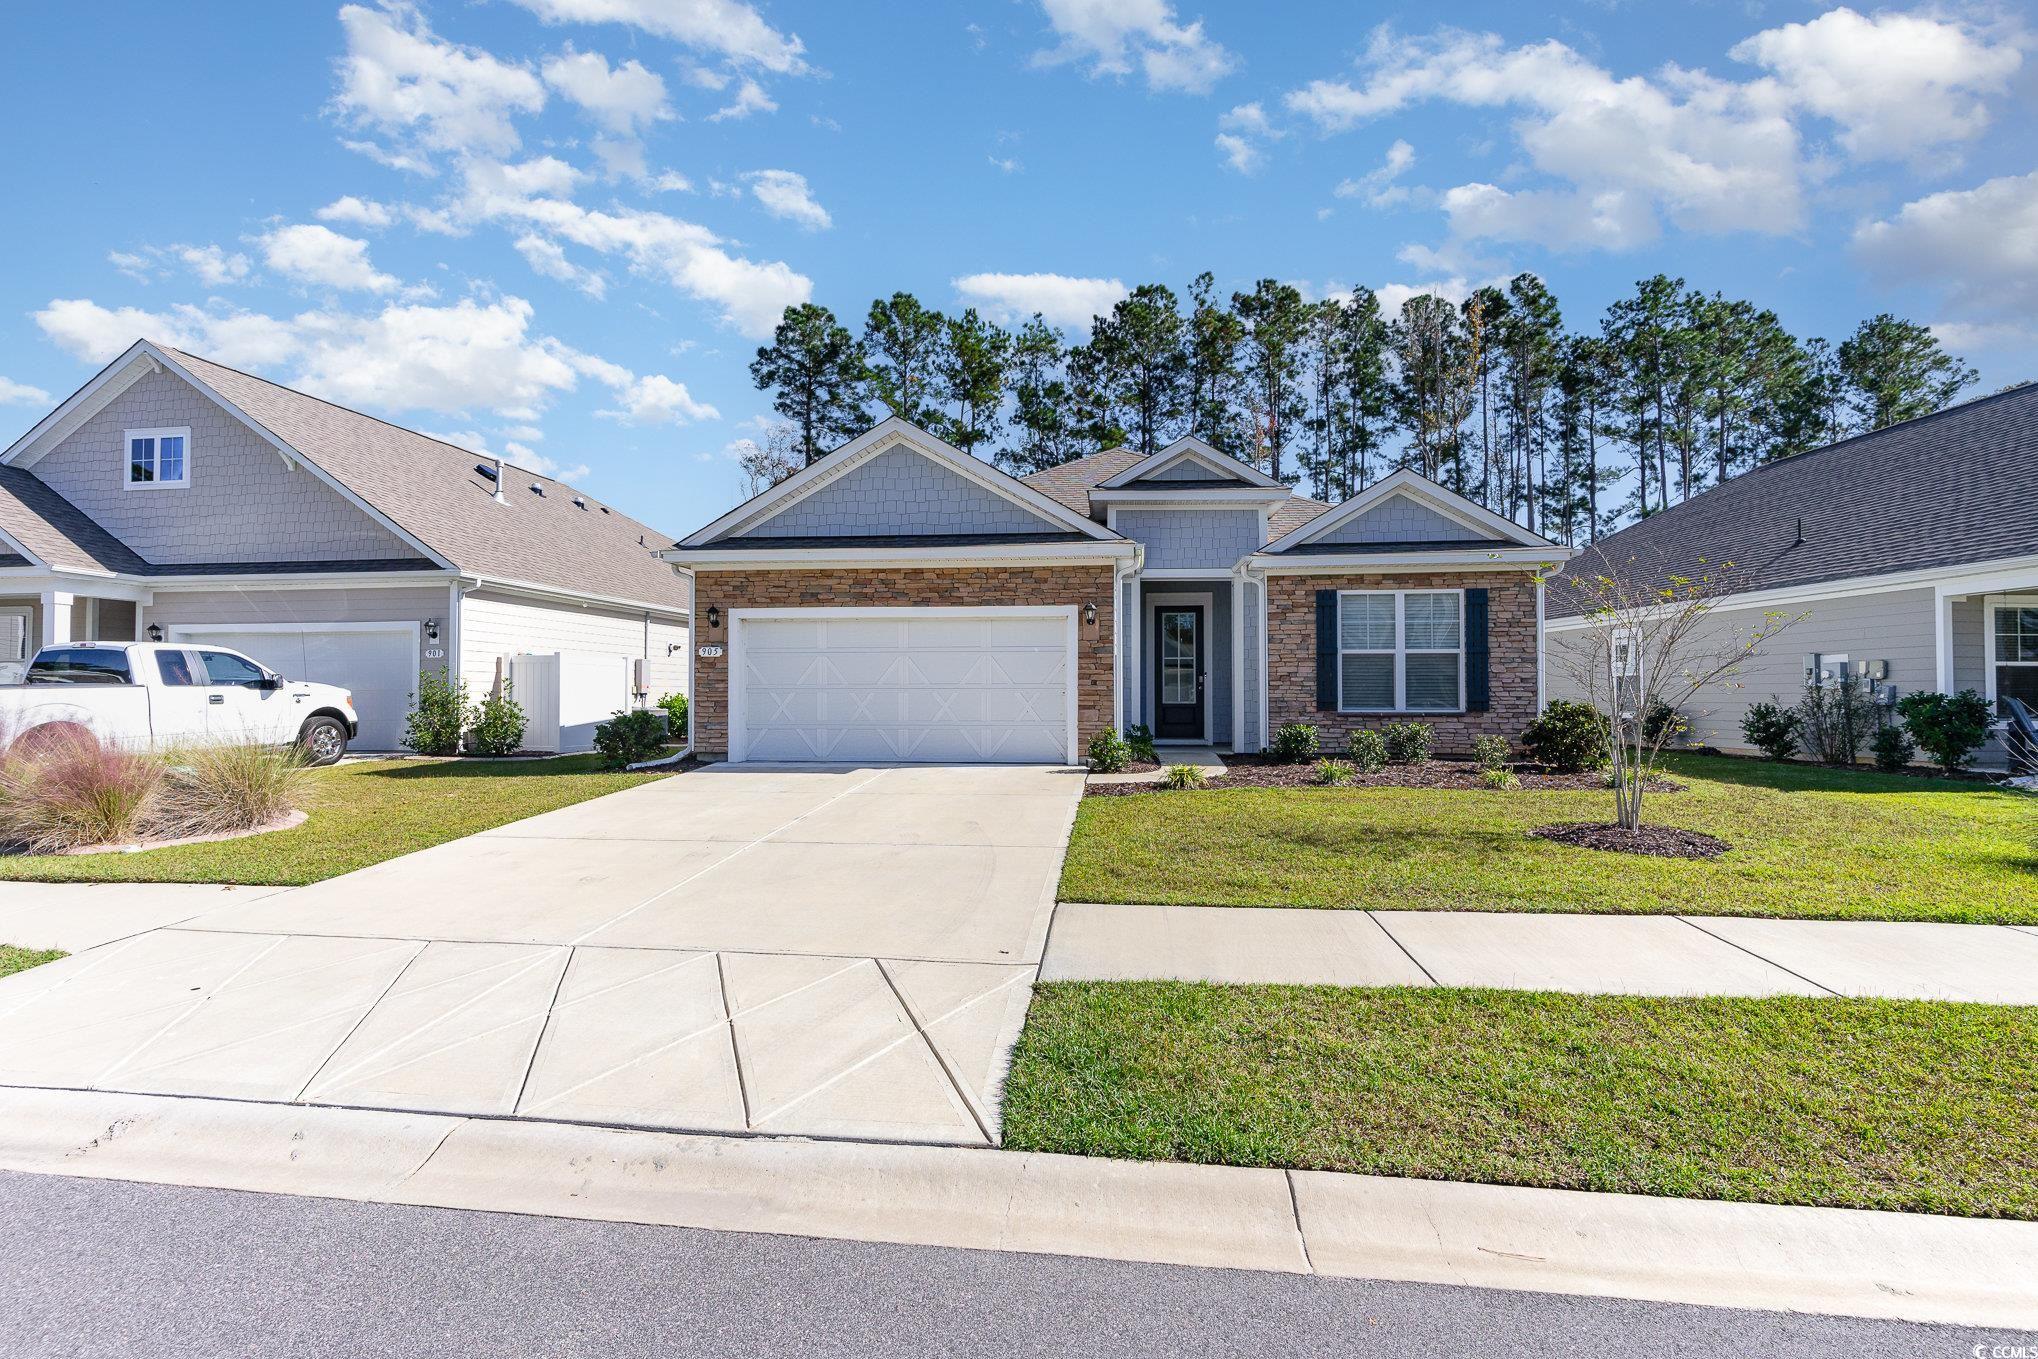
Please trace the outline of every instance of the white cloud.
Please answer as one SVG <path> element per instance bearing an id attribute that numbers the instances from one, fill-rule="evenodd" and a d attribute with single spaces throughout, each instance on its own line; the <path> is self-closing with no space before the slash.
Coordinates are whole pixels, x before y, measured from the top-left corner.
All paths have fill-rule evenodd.
<path id="1" fill-rule="evenodd" d="M 779 107 L 756 80 L 745 78 L 741 82 L 735 95 L 729 103 L 710 115 L 709 121 L 714 122 L 745 119 L 753 114 L 775 112 Z"/>
<path id="2" fill-rule="evenodd" d="M 348 194 L 318 209 L 314 215 L 323 221 L 346 223 L 376 229 L 387 227 L 394 221 L 394 213 L 385 204 Z"/>
<path id="3" fill-rule="evenodd" d="M 548 278 L 567 283 L 590 296 L 599 299 L 605 298 L 607 281 L 600 272 L 574 264 L 556 242 L 534 234 L 526 234 L 515 239 L 514 246 L 534 271 Z"/>
<path id="4" fill-rule="evenodd" d="M 22 383 L 0 376 L 0 405 L 24 404 L 29 405 L 50 405 L 53 399 L 48 392 L 38 387 Z"/>
<path id="5" fill-rule="evenodd" d="M 1731 49 L 1733 58 L 1770 70 L 1794 103 L 1839 125 L 1839 143 L 1854 157 L 1916 158 L 1929 149 L 1978 137 L 1991 120 L 1985 97 L 2004 94 L 2023 61 L 2019 49 L 2007 43 L 1990 43 L 1962 21 L 1919 13 L 1882 12 L 1870 17 L 1841 6 L 1807 22 L 1788 24 L 1753 35 Z"/>
<path id="6" fill-rule="evenodd" d="M 1453 276 L 1419 284 L 1388 284 L 1374 290 L 1383 314 L 1390 318 L 1398 316 L 1403 305 L 1414 297 L 1433 294 L 1444 298 L 1454 304 L 1461 304 L 1476 286 L 1463 276 Z"/>
<path id="7" fill-rule="evenodd" d="M 571 482 L 586 476 L 591 469 L 585 462 L 564 466 L 513 438 L 506 439 L 499 450 L 493 447 L 485 433 L 472 429 L 443 431 L 419 430 L 427 436 L 488 458 L 500 457 L 510 466 L 560 481 Z"/>
<path id="8" fill-rule="evenodd" d="M 295 280 L 316 286 L 383 293 L 395 290 L 399 280 L 372 267 L 365 241 L 342 235 L 320 224 L 294 224 L 275 229 L 258 238 L 267 266 Z"/>
<path id="9" fill-rule="evenodd" d="M 987 158 L 990 164 L 1004 174 L 1013 174 L 1023 171 L 1023 163 L 1015 157 L 1009 157 L 1001 158 L 990 154 Z"/>
<path id="10" fill-rule="evenodd" d="M 1853 250 L 1874 275 L 1892 286 L 1934 285 L 1944 289 L 1951 316 L 1946 322 L 2012 321 L 2025 323 L 2038 304 L 2038 171 L 2028 175 L 1997 177 L 1972 188 L 1939 192 L 1909 202 L 1890 218 L 1864 224 L 1854 233 Z"/>
<path id="11" fill-rule="evenodd" d="M 123 273 L 145 284 L 160 276 L 172 264 L 181 265 L 207 287 L 220 287 L 245 281 L 252 269 L 247 256 L 238 252 L 230 253 L 214 244 L 199 246 L 179 244 L 165 247 L 149 246 L 138 252 L 109 252 L 108 259 Z"/>
<path id="12" fill-rule="evenodd" d="M 517 4 L 549 23 L 620 23 L 738 62 L 752 64 L 776 73 L 797 74 L 806 70 L 800 38 L 774 30 L 752 7 L 737 0 L 513 0 Z"/>
<path id="13" fill-rule="evenodd" d="M 1236 106 L 1220 117 L 1215 142 L 1231 169 L 1241 174 L 1254 174 L 1264 163 L 1263 141 L 1278 139 L 1285 134 L 1274 128 L 1260 103 L 1255 101 Z"/>
<path id="14" fill-rule="evenodd" d="M 832 226 L 832 217 L 812 196 L 805 176 L 792 171 L 772 169 L 750 172 L 743 177 L 755 198 L 772 216 L 792 221 L 809 230 L 824 230 Z"/>
<path id="15" fill-rule="evenodd" d="M 653 122 L 671 118 L 663 79 L 633 59 L 612 68 L 600 53 L 575 51 L 569 43 L 565 50 L 542 63 L 544 82 L 586 111 L 599 126 L 620 137 L 636 137 Z"/>
<path id="16" fill-rule="evenodd" d="M 768 336 L 786 306 L 809 300 L 812 282 L 780 261 L 756 262 L 731 254 L 720 237 L 705 227 L 662 213 L 618 207 L 611 211 L 586 208 L 564 197 L 581 177 L 571 166 L 550 157 L 510 165 L 485 160 L 466 165 L 462 195 L 445 209 L 450 224 L 493 222 L 511 225 L 521 234 L 575 244 L 602 254 L 623 256 L 636 271 L 663 279 L 682 292 L 720 307 L 726 319 L 747 336 Z"/>
<path id="17" fill-rule="evenodd" d="M 601 416 L 640 425 L 679 424 L 697 420 L 719 419 L 719 412 L 711 405 L 695 401 L 685 385 L 662 375 L 654 374 L 635 379 L 617 389 L 616 398 L 621 409 L 597 412 Z"/>
<path id="18" fill-rule="evenodd" d="M 40 330 L 62 350 L 90 364 L 104 364 L 129 348 L 137 339 L 146 338 L 177 348 L 206 355 L 230 366 L 252 368 L 268 367 L 285 361 L 296 351 L 297 341 L 290 324 L 258 313 L 208 311 L 183 303 L 158 313 L 134 307 L 106 308 L 88 299 L 55 299 L 33 315 Z"/>
<path id="19" fill-rule="evenodd" d="M 339 12 L 347 49 L 338 64 L 340 88 L 333 101 L 335 109 L 354 125 L 410 143 L 425 152 L 463 152 L 506 156 L 520 145 L 514 117 L 541 110 L 545 102 L 544 84 L 527 66 L 505 62 L 484 51 L 437 39 L 417 9 L 407 3 L 392 3 L 382 10 L 347 4 Z M 424 168 L 429 158 L 401 147 L 383 154 L 410 162 L 405 168 Z"/>
<path id="20" fill-rule="evenodd" d="M 1167 0 L 1042 0 L 1047 19 L 1062 41 L 1057 48 L 1038 54 L 1036 60 L 1044 65 L 1078 60 L 1088 63 L 1092 76 L 1125 76 L 1138 66 L 1151 90 L 1203 93 L 1237 66 L 1235 56 L 1204 33 L 1201 19 L 1182 25 Z"/>
<path id="21" fill-rule="evenodd" d="M 1416 161 L 1415 149 L 1405 140 L 1397 139 L 1389 147 L 1380 166 L 1361 177 L 1344 179 L 1333 190 L 1335 196 L 1342 198 L 1362 198 L 1372 207 L 1385 207 L 1406 201 L 1410 196 L 1409 189 L 1396 183 Z"/>
<path id="22" fill-rule="evenodd" d="M 1453 229 L 1507 239 L 1577 245 L 1582 237 L 1616 249 L 1652 240 L 1663 216 L 1685 230 L 1787 232 L 1802 226 L 1805 214 L 1798 136 L 1784 92 L 1771 80 L 1741 85 L 1670 65 L 1651 77 L 1618 78 L 1558 41 L 1508 48 L 1497 35 L 1444 30 L 1422 39 L 1404 38 L 1383 28 L 1373 34 L 1359 83 L 1318 80 L 1286 96 L 1287 107 L 1333 133 L 1429 99 L 1518 112 L 1513 130 L 1530 165 L 1562 187 L 1513 191 L 1471 184 L 1457 197 Z M 1596 225 L 1584 232 L 1561 219 L 1551 202 L 1568 193 L 1571 203 L 1594 214 Z"/>
<path id="23" fill-rule="evenodd" d="M 1105 313 L 1130 291 L 1121 280 L 1064 276 L 1052 273 L 1015 274 L 1009 273 L 981 273 L 953 279 L 953 286 L 962 297 L 1002 324 L 1018 323 L 1038 311 L 1051 324 L 1087 329 L 1094 316 Z"/>

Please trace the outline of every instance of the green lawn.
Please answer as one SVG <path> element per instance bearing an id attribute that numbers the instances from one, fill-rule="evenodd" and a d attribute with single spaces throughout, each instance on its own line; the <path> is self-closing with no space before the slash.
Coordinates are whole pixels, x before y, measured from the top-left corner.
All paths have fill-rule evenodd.
<path id="1" fill-rule="evenodd" d="M 1946 1003 L 1823 999 L 1629 998 L 1476 990 L 1237 986 L 1155 983 L 1055 983 L 1039 987 L 1004 1092 L 1006 1147 L 1103 1156 L 1313 1169 L 1642 1194 L 2038 1219 L 2038 1009 Z"/>
<path id="2" fill-rule="evenodd" d="M 67 956 L 62 950 L 33 950 L 10 945 L 0 944 L 0 978 Z"/>
<path id="3" fill-rule="evenodd" d="M 668 775 L 600 771 L 594 755 L 502 763 L 386 761 L 346 764 L 312 773 L 314 796 L 309 820 L 298 828 L 238 840 L 166 848 L 131 854 L 0 857 L 0 879 L 98 882 L 143 881 L 295 885 L 313 882 L 523 818 Z"/>
<path id="4" fill-rule="evenodd" d="M 1596 851 L 1530 838 L 1528 831 L 1553 822 L 1611 820 L 1608 793 L 1383 789 L 1327 790 L 1239 789 L 1087 798 L 1081 803 L 1059 890 L 1062 900 L 1222 905 L 1705 914 L 2038 923 L 2038 797 L 1971 783 L 1684 754 L 1665 763 L 1687 791 L 1650 795 L 1644 811 L 1649 820 L 1709 832 L 1734 846 L 1716 861 L 1687 861 Z"/>

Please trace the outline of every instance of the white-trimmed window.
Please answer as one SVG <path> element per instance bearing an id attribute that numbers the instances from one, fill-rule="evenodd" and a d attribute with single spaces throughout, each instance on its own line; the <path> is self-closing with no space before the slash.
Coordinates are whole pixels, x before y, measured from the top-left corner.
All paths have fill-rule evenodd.
<path id="1" fill-rule="evenodd" d="M 1344 591 L 1339 593 L 1339 709 L 1348 712 L 1456 712 L 1464 709 L 1464 611 L 1462 590 L 1402 591 Z"/>
<path id="2" fill-rule="evenodd" d="M 187 427 L 126 430 L 124 443 L 125 453 L 124 483 L 128 489 L 163 489 L 188 487 L 190 483 L 191 430 Z"/>

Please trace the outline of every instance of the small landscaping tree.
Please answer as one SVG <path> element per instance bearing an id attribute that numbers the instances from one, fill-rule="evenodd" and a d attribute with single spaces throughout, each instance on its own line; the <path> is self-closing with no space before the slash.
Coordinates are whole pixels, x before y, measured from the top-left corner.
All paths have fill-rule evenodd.
<path id="1" fill-rule="evenodd" d="M 1873 699 L 1872 682 L 1863 677 L 1844 673 L 1831 677 L 1818 676 L 1818 681 L 1808 685 L 1797 707 L 1797 732 L 1808 755 L 1823 764 L 1850 768 L 1858 762 L 1860 748 L 1880 721 Z"/>
<path id="2" fill-rule="evenodd" d="M 1973 689 L 1951 695 L 1935 692 L 1913 692 L 1902 697 L 1896 707 L 1917 745 L 1934 757 L 1946 773 L 1957 773 L 1970 755 L 1987 741 L 1991 717 L 1987 702 Z"/>
<path id="3" fill-rule="evenodd" d="M 1774 702 L 1765 701 L 1750 705 L 1740 725 L 1744 738 L 1771 760 L 1785 761 L 1798 750 L 1799 717 L 1795 710 L 1785 708 Z"/>
<path id="4" fill-rule="evenodd" d="M 463 733 L 469 725 L 469 701 L 465 680 L 440 668 L 426 668 L 419 675 L 415 706 L 406 719 L 405 747 L 424 755 L 449 756 L 459 753 Z"/>
<path id="5" fill-rule="evenodd" d="M 1614 559 L 1604 555 L 1553 578 L 1562 614 L 1577 614 L 1583 626 L 1552 641 L 1550 659 L 1588 699 L 1606 746 L 1617 827 L 1631 833 L 1641 829 L 1645 792 L 1652 769 L 1677 723 L 1651 723 L 1647 718 L 1661 708 L 1680 711 L 1707 688 L 1730 681 L 1744 662 L 1798 618 L 1770 611 L 1752 629 L 1733 629 L 1712 618 L 1716 602 L 1730 591 L 1731 562 L 1714 571 L 1703 559 L 1691 565 L 1696 574 L 1653 569 L 1633 558 Z"/>

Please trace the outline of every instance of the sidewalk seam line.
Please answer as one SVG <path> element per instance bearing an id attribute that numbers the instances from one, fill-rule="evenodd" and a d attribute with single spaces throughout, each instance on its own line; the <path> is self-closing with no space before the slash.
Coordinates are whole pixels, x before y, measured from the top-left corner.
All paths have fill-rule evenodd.
<path id="1" fill-rule="evenodd" d="M 1312 1276 L 1317 1274 L 1299 1207 L 1299 1196 L 1295 1179 L 1295 1171 L 1291 1168 L 1284 1168 L 1282 1172 L 1288 1191 L 1293 1219 L 1306 1270 Z"/>
<path id="2" fill-rule="evenodd" d="M 1709 938 L 1730 946 L 1764 963 L 1817 988 L 1834 997 L 1845 997 L 1844 993 L 1756 952 L 1749 948 L 1703 927 L 1690 917 L 1680 914 L 1672 916 Z"/>
<path id="3" fill-rule="evenodd" d="M 555 987 L 548 1004 L 545 1017 L 533 1046 L 516 1094 L 510 1106 L 512 1113 L 520 1109 L 527 1094 L 529 1082 L 534 1071 L 537 1057 L 551 1028 L 559 1007 L 559 999 L 563 992 L 563 985 L 577 958 L 578 949 L 569 944 L 567 958 L 555 983 Z"/>
<path id="4" fill-rule="evenodd" d="M 1387 926 L 1376 909 L 1364 909 L 1364 914 L 1376 924 L 1386 936 L 1422 974 L 1433 987 L 1442 985 L 1429 970 L 1412 952 Z"/>
<path id="5" fill-rule="evenodd" d="M 947 1057 L 935 1043 L 923 1024 L 920 1016 L 906 998 L 886 967 L 883 959 L 873 958 L 878 971 L 917 1033 L 935 1060 L 937 1065 L 989 1145 L 996 1146 L 999 1140 L 986 1124 L 984 1117 L 954 1071 Z"/>
<path id="6" fill-rule="evenodd" d="M 302 1099 L 325 1069 L 360 1029 L 370 1014 L 388 997 L 418 958 L 429 946 L 428 942 L 420 945 L 396 972 L 382 990 L 362 1011 L 355 1021 L 320 1061 L 310 1075 L 290 1098 L 289 1102 L 294 1103 Z"/>
<path id="7" fill-rule="evenodd" d="M 729 1000 L 723 954 L 719 949 L 713 954 L 717 971 L 718 985 L 724 1012 L 724 1026 L 727 1031 L 732 1060 L 739 1088 L 739 1095 L 745 1129 L 753 1129 L 751 1100 L 748 1094 L 743 1055 L 738 1044 L 734 1024 L 735 1015 Z"/>

